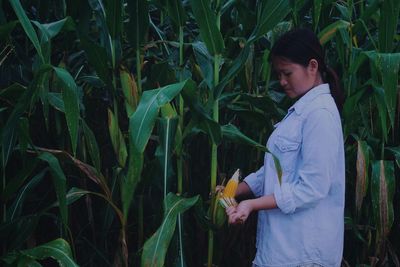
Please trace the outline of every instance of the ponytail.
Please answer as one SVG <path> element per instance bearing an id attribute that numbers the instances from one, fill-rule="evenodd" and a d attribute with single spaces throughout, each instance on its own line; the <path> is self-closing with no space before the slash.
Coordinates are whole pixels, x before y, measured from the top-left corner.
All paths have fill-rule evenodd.
<path id="1" fill-rule="evenodd" d="M 327 66 L 326 69 L 326 74 L 325 76 L 326 80 L 329 84 L 332 97 L 333 97 L 337 107 L 340 113 L 341 113 L 343 107 L 344 101 L 344 95 L 342 90 L 341 89 L 339 80 L 338 76 L 334 70 L 331 67 Z"/>

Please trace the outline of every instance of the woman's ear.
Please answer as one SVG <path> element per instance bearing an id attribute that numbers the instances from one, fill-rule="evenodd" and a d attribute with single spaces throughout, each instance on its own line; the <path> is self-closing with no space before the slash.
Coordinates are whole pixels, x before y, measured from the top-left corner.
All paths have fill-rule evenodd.
<path id="1" fill-rule="evenodd" d="M 309 71 L 314 74 L 316 74 L 318 71 L 318 61 L 315 59 L 311 59 L 309 62 L 308 67 Z"/>

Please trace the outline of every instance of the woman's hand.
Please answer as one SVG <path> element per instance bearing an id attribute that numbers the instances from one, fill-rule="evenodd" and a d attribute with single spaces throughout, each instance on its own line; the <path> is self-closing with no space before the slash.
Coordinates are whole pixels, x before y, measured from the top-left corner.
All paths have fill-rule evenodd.
<path id="1" fill-rule="evenodd" d="M 240 204 L 236 207 L 231 207 L 227 208 L 226 212 L 229 217 L 228 221 L 230 225 L 231 224 L 243 224 L 247 219 L 250 214 L 253 210 L 250 199 L 239 203 Z"/>

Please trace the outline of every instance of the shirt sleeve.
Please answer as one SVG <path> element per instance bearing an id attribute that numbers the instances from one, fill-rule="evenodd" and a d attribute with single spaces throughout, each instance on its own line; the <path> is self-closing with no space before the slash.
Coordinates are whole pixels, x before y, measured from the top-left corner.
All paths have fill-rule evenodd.
<path id="1" fill-rule="evenodd" d="M 333 167 L 338 159 L 339 147 L 341 143 L 339 139 L 338 131 L 339 128 L 332 114 L 327 109 L 319 109 L 311 112 L 305 121 L 302 133 L 302 144 L 300 154 L 302 161 L 298 170 L 298 178 L 291 183 L 287 183 L 277 184 L 274 189 L 274 194 L 277 205 L 281 211 L 288 214 L 294 212 L 299 208 L 306 208 L 315 206 L 319 201 L 328 195 L 331 184 L 331 178 L 334 172 Z"/>
<path id="2" fill-rule="evenodd" d="M 245 176 L 244 182 L 246 182 L 255 197 L 260 197 L 263 195 L 264 175 L 264 166 L 262 166 L 259 170 L 253 173 L 252 173 L 246 177 Z"/>

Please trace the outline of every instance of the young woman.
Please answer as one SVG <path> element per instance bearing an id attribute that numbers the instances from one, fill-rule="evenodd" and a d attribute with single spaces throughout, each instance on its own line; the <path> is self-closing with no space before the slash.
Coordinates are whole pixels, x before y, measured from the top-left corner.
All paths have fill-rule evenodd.
<path id="1" fill-rule="evenodd" d="M 284 34 L 276 43 L 272 49 L 270 58 L 284 92 L 291 98 L 297 99 L 294 105 L 290 107 L 286 116 L 277 124 L 267 143 L 268 149 L 279 159 L 283 172 L 281 185 L 279 183 L 273 159 L 269 153 L 265 155 L 264 164 L 258 171 L 249 175 L 239 185 L 236 196 L 241 199 L 245 196 L 253 194 L 255 198 L 241 201 L 237 207 L 228 208 L 229 223 L 234 224 L 243 223 L 252 211 L 258 211 L 257 252 L 253 263 L 253 267 L 302 266 L 340 266 L 343 248 L 345 176 L 344 149 L 341 122 L 339 113 L 342 103 L 336 74 L 325 64 L 323 50 L 318 39 L 312 31 L 305 29 L 297 29 Z"/>

